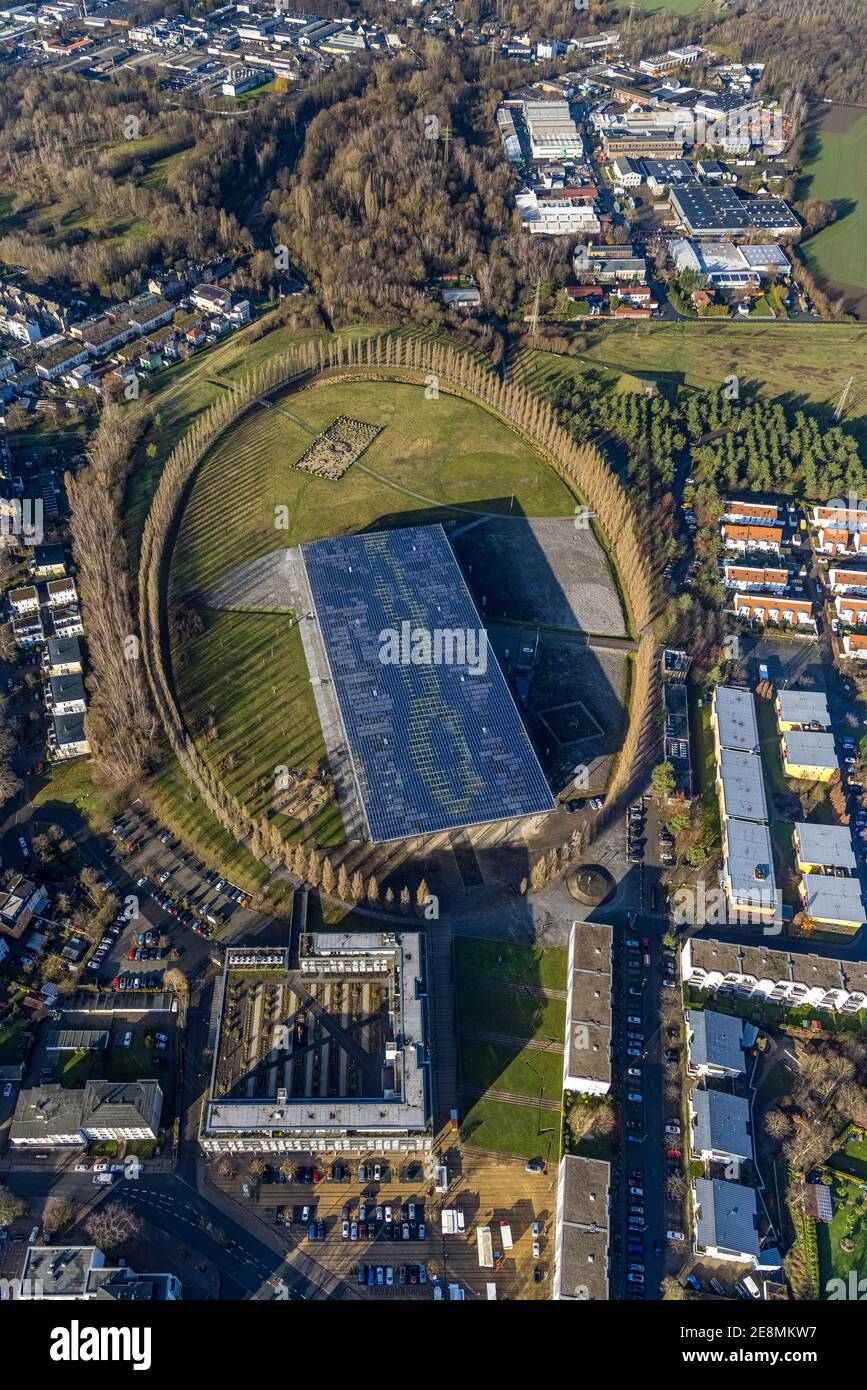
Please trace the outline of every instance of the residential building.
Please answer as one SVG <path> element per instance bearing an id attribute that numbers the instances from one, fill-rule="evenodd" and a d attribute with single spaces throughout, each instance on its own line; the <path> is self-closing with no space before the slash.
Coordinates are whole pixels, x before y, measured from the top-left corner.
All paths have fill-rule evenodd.
<path id="1" fill-rule="evenodd" d="M 604 1301 L 609 1298 L 608 1269 L 610 1164 L 601 1160 L 566 1154 L 561 1158 L 558 1172 L 556 1217 L 554 1239 L 554 1278 L 552 1295 L 555 1300 Z"/>
<path id="2" fill-rule="evenodd" d="M 51 623 L 53 628 L 53 635 L 58 638 L 79 637 L 84 636 L 84 626 L 78 606 L 74 605 L 52 608 L 50 612 Z"/>
<path id="3" fill-rule="evenodd" d="M 40 914 L 44 913 L 49 903 L 49 895 L 46 887 L 20 875 L 13 879 L 8 888 L 0 890 L 0 932 L 16 939 L 20 939 L 25 931 Z"/>
<path id="4" fill-rule="evenodd" d="M 55 717 L 61 716 L 84 714 L 86 709 L 86 697 L 83 679 L 80 673 L 62 675 L 49 677 L 46 692 L 46 703 Z"/>
<path id="5" fill-rule="evenodd" d="M 805 914 L 818 923 L 857 929 L 863 925 L 865 916 L 859 879 L 855 877 L 843 877 L 833 874 L 806 873 L 800 881 L 799 890 Z"/>
<path id="6" fill-rule="evenodd" d="M 705 1161 L 745 1161 L 752 1158 L 753 1148 L 750 1123 L 749 1102 L 745 1099 L 727 1092 L 695 1088 L 688 1093 L 692 1124 L 691 1139 L 691 1153 Z"/>
<path id="7" fill-rule="evenodd" d="M 37 589 L 32 585 L 9 591 L 9 603 L 13 616 L 21 617 L 30 614 L 39 613 L 40 603 Z"/>
<path id="8" fill-rule="evenodd" d="M 817 630 L 811 602 L 787 596 L 779 596 L 775 594 L 745 593 L 737 592 L 734 599 L 734 611 L 737 616 L 762 625 L 771 624 L 796 627 L 801 631 L 813 633 Z"/>
<path id="9" fill-rule="evenodd" d="M 725 561 L 722 567 L 724 581 L 727 587 L 744 592 L 763 592 L 778 595 L 784 593 L 789 584 L 789 571 L 785 568 L 776 568 Z"/>
<path id="10" fill-rule="evenodd" d="M 777 526 L 754 524 L 727 523 L 721 526 L 721 535 L 725 548 L 743 551 L 768 551 L 778 554 L 782 545 L 783 537 L 782 527 Z"/>
<path id="11" fill-rule="evenodd" d="M 10 1143 L 14 1148 L 61 1147 L 106 1140 L 144 1140 L 157 1138 L 163 1099 L 161 1088 L 156 1080 L 117 1082 L 88 1080 L 83 1089 L 65 1088 L 55 1084 L 23 1090 L 19 1094 L 9 1134 Z"/>
<path id="12" fill-rule="evenodd" d="M 767 822 L 767 804 L 760 756 L 723 747 L 718 760 L 718 789 L 723 822 L 728 817 L 741 820 L 750 820 L 760 824 Z"/>
<path id="13" fill-rule="evenodd" d="M 726 814 L 722 823 L 723 884 L 730 906 L 739 918 L 745 917 L 751 920 L 775 920 L 780 903 L 780 896 L 775 876 L 772 844 L 769 826 L 764 821 L 744 820 Z"/>
<path id="14" fill-rule="evenodd" d="M 48 606 L 54 608 L 76 603 L 78 597 L 74 580 L 67 575 L 60 578 L 49 580 L 46 585 L 46 594 Z"/>
<path id="15" fill-rule="evenodd" d="M 49 739 L 49 750 L 54 761 L 62 761 L 88 755 L 91 750 L 85 727 L 83 712 L 61 714 L 54 718 Z"/>
<path id="16" fill-rule="evenodd" d="M 742 1184 L 715 1179 L 697 1179 L 694 1184 L 695 1234 L 695 1250 L 698 1254 L 725 1261 L 746 1262 L 756 1264 L 760 1258 L 757 1211 L 755 1190 Z"/>
<path id="17" fill-rule="evenodd" d="M 783 769 L 786 776 L 801 780 L 828 782 L 839 769 L 833 734 L 793 730 L 781 735 L 781 748 Z"/>
<path id="18" fill-rule="evenodd" d="M 75 638 L 53 638 L 48 640 L 42 660 L 45 676 L 53 677 L 83 673 L 83 658 L 79 640 Z"/>
<path id="19" fill-rule="evenodd" d="M 856 597 L 851 594 L 837 594 L 834 599 L 834 606 L 838 616 L 841 621 L 851 626 L 858 627 L 867 624 L 867 597 L 863 598 Z"/>
<path id="20" fill-rule="evenodd" d="M 842 654 L 845 659 L 858 660 L 867 660 L 867 635 L 856 633 L 845 633 L 842 638 Z"/>
<path id="21" fill-rule="evenodd" d="M 30 568 L 33 576 L 38 580 L 59 578 L 64 575 L 66 568 L 66 559 L 62 545 L 56 544 L 36 546 Z"/>
<path id="22" fill-rule="evenodd" d="M 710 724 L 714 737 L 716 759 L 719 764 L 721 749 L 727 749 L 758 754 L 760 746 L 754 696 L 751 691 L 735 687 L 718 685 L 712 690 Z"/>
<path id="23" fill-rule="evenodd" d="M 723 521 L 737 522 L 747 525 L 759 524 L 765 526 L 776 526 L 779 519 L 779 508 L 777 504 L 758 502 L 751 499 L 729 498 L 724 504 Z"/>
<path id="24" fill-rule="evenodd" d="M 853 848 L 850 827 L 821 823 L 799 823 L 794 824 L 793 838 L 797 867 L 802 874 L 813 874 L 838 870 L 856 871 L 857 861 Z"/>
<path id="25" fill-rule="evenodd" d="M 778 729 L 782 732 L 798 730 L 813 731 L 825 731 L 830 728 L 831 720 L 825 692 L 787 689 L 780 689 L 775 700 L 775 708 Z"/>
<path id="26" fill-rule="evenodd" d="M 734 1078 L 745 1074 L 746 1067 L 743 1020 L 705 1008 L 687 1011 L 686 1026 L 688 1068 L 691 1075 L 706 1078 Z"/>
<path id="27" fill-rule="evenodd" d="M 849 565 L 833 564 L 829 566 L 828 573 L 829 582 L 832 589 L 836 594 L 855 594 L 867 596 L 867 569 L 859 568 Z"/>
<path id="28" fill-rule="evenodd" d="M 77 1301 L 114 1300 L 119 1302 L 174 1301 L 182 1299 L 182 1285 L 176 1275 L 169 1273 L 141 1274 L 134 1271 L 126 1264 L 112 1266 L 106 1265 L 104 1253 L 96 1246 L 51 1245 L 28 1246 L 17 1294 L 18 1299 L 33 1299 L 57 1301 Z"/>
<path id="29" fill-rule="evenodd" d="M 598 1096 L 608 1093 L 611 1082 L 611 1022 L 612 928 L 604 924 L 587 922 L 574 922 L 570 934 L 568 971 L 563 1089 Z"/>

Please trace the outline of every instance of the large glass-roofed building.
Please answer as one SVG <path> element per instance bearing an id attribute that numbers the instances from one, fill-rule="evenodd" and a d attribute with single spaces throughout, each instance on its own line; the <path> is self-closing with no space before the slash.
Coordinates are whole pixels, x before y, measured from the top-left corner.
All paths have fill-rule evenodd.
<path id="1" fill-rule="evenodd" d="M 380 842 L 548 812 L 555 807 L 548 785 L 442 526 L 430 525 L 324 539 L 301 546 L 304 567 L 337 698 L 357 790 L 370 840 Z"/>

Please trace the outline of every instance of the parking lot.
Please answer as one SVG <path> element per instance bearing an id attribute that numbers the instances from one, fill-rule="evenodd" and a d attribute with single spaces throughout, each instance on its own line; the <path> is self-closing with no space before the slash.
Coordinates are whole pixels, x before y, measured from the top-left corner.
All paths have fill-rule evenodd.
<path id="1" fill-rule="evenodd" d="M 548 1298 L 552 1263 L 556 1196 L 552 1174 L 527 1174 L 521 1161 L 459 1154 L 456 1150 L 448 1156 L 449 1186 L 446 1195 L 435 1191 L 428 1162 L 382 1159 L 327 1162 L 294 1154 L 288 1163 L 292 1176 L 280 1171 L 278 1159 L 258 1179 L 249 1173 L 249 1162 L 238 1159 L 238 1171 L 231 1177 L 219 1177 L 219 1160 L 211 1165 L 210 1179 L 249 1207 L 256 1216 L 285 1235 L 288 1241 L 367 1297 L 437 1298 L 437 1286 L 457 1285 L 465 1299 L 487 1299 L 487 1285 L 495 1284 L 498 1298 Z M 490 1227 L 495 1268 L 480 1267 L 477 1234 L 479 1226 Z M 452 1235 L 443 1233 L 443 1210 L 460 1212 L 464 1230 Z M 537 1283 L 532 1270 L 541 1270 Z"/>
<path id="2" fill-rule="evenodd" d="M 111 989 L 161 989 L 164 971 L 171 962 L 180 961 L 186 974 L 210 954 L 208 943 L 231 921 L 233 928 L 251 920 L 251 898 L 207 868 L 149 813 L 139 802 L 114 821 L 112 851 L 118 872 L 109 872 L 105 881 L 121 900 L 121 909 L 113 924 L 108 928 L 87 968 L 88 977 Z"/>

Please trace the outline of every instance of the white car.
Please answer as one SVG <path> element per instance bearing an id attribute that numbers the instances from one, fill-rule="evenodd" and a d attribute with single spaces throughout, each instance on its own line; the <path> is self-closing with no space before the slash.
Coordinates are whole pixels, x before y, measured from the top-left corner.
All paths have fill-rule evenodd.
<path id="1" fill-rule="evenodd" d="M 532 1248 L 532 1258 L 537 1261 L 540 1257 L 540 1246 L 538 1241 L 534 1241 Z"/>
<path id="2" fill-rule="evenodd" d="M 74 1170 L 76 1172 L 83 1172 L 88 1170 L 88 1165 L 84 1162 L 75 1165 Z"/>
<path id="3" fill-rule="evenodd" d="M 683 1232 L 676 1230 L 670 1230 L 666 1232 L 666 1238 L 671 1241 L 680 1242 L 685 1241 L 685 1236 Z"/>
<path id="4" fill-rule="evenodd" d="M 132 1044 L 132 1034 L 129 1030 L 124 1036 L 123 1045 L 125 1048 L 129 1048 Z"/>
<path id="5" fill-rule="evenodd" d="M 665 1126 L 665 1133 L 669 1135 L 681 1135 L 681 1128 L 679 1124 L 674 1122 L 667 1122 Z"/>
<path id="6" fill-rule="evenodd" d="M 7 1082 L 4 1086 L 3 1094 L 5 1099 L 6 1098 L 10 1097 L 12 1093 L 12 1082 Z"/>
<path id="7" fill-rule="evenodd" d="M 143 887 L 148 881 L 148 875 L 143 875 L 137 879 L 137 887 Z"/>

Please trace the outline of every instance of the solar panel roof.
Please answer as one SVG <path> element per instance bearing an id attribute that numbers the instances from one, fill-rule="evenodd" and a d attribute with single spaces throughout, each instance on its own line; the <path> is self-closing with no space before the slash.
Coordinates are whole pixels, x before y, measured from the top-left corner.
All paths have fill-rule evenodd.
<path id="1" fill-rule="evenodd" d="M 544 775 L 442 527 L 436 524 L 324 539 L 301 546 L 303 560 L 338 702 L 370 840 L 378 842 L 551 811 L 554 803 Z"/>

